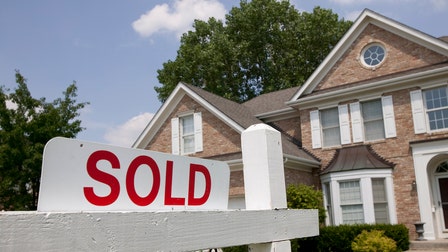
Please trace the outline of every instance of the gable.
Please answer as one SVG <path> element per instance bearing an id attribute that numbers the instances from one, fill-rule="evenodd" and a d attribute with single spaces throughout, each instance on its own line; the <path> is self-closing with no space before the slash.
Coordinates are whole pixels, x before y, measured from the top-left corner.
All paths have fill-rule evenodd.
<path id="1" fill-rule="evenodd" d="M 341 58 L 332 68 L 323 80 L 317 86 L 314 91 L 316 91 L 350 83 L 362 81 L 391 74 L 432 65 L 443 62 L 448 60 L 448 57 L 440 54 L 407 39 L 397 35 L 373 24 L 369 24 L 354 42 L 352 45 Z M 362 62 L 362 52 L 367 45 L 378 44 L 385 48 L 386 52 L 383 62 L 374 68 L 366 67 Z"/>
<path id="2" fill-rule="evenodd" d="M 349 83 L 354 83 L 362 81 L 366 82 L 380 76 L 383 78 L 395 73 L 395 75 L 411 69 L 414 71 L 426 66 L 437 67 L 439 62 L 448 61 L 448 43 L 441 39 L 437 39 L 417 30 L 390 19 L 372 11 L 366 9 L 359 17 L 348 31 L 319 66 L 290 100 L 287 105 L 299 104 L 299 99 L 310 94 L 318 89 L 320 90 L 327 89 Z M 367 70 L 360 65 L 359 56 L 365 46 L 370 43 L 381 42 L 383 46 L 388 46 L 388 48 L 384 48 L 386 55 L 383 65 L 376 66 Z M 390 60 L 388 69 L 383 66 Z M 388 59 L 391 54 L 392 60 Z M 385 50 L 391 50 L 391 53 Z"/>
<path id="3" fill-rule="evenodd" d="M 202 126 L 204 151 L 203 151 L 197 155 L 202 157 L 219 155 L 225 153 L 232 153 L 240 151 L 240 133 L 226 124 L 189 96 L 184 96 L 170 114 L 168 118 L 178 117 L 190 112 L 200 112 L 202 115 Z M 171 120 L 169 119 L 164 121 L 164 122 L 157 132 L 145 148 L 150 150 L 168 153 L 171 153 Z M 217 146 L 221 148 L 213 148 Z"/>

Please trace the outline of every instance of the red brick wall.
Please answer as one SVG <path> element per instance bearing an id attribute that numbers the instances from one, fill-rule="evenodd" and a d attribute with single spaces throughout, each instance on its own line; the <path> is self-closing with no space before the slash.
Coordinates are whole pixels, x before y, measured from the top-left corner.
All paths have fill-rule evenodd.
<path id="1" fill-rule="evenodd" d="M 171 124 L 170 119 L 183 112 L 193 111 L 202 113 L 203 131 L 203 151 L 192 155 L 198 157 L 205 157 L 237 152 L 241 151 L 241 145 L 240 134 L 230 127 L 189 97 L 185 96 L 170 116 L 168 120 L 162 126 L 159 131 L 148 145 L 146 149 L 168 153 L 171 153 Z"/>
<path id="2" fill-rule="evenodd" d="M 402 71 L 430 65 L 448 60 L 448 58 L 434 52 L 424 47 L 420 46 L 397 35 L 386 31 L 370 23 L 336 65 L 335 64 L 326 77 L 318 86 L 315 90 L 325 89 L 343 84 L 355 82 Z M 384 63 L 374 70 L 364 67 L 359 59 L 361 52 L 365 46 L 373 42 L 378 42 L 386 48 L 386 57 Z"/>
<path id="3" fill-rule="evenodd" d="M 398 222 L 406 225 L 411 230 L 410 235 L 415 236 L 413 223 L 420 221 L 420 215 L 418 205 L 418 199 L 416 191 L 412 189 L 412 182 L 415 181 L 415 175 L 413 163 L 412 152 L 409 142 L 417 140 L 440 138 L 444 138 L 448 137 L 448 131 L 428 134 L 414 134 L 413 121 L 409 93 L 412 89 L 405 89 L 386 94 L 392 95 L 393 100 L 397 137 L 369 142 L 364 144 L 370 144 L 375 152 L 387 160 L 396 164 L 393 171 L 394 187 L 395 198 Z M 336 149 L 341 147 L 316 149 L 312 149 L 311 140 L 311 134 L 309 117 L 309 113 L 311 109 L 301 111 L 301 126 L 303 139 L 303 146 L 315 155 L 322 159 L 322 168 L 326 167 L 333 157 L 335 153 Z"/>

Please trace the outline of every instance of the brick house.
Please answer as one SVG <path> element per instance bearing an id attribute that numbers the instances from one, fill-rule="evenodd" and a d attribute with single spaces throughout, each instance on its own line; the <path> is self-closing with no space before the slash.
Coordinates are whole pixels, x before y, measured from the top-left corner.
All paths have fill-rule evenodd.
<path id="1" fill-rule="evenodd" d="M 318 68 L 302 86 L 262 95 L 242 104 L 235 103 L 190 85 L 180 83 L 162 106 L 137 140 L 133 147 L 227 161 L 231 169 L 229 204 L 230 208 L 244 208 L 240 133 L 252 124 L 267 123 L 281 132 L 285 164 L 286 184 L 301 183 L 317 186 L 322 189 L 327 210 L 327 225 L 336 225 L 348 223 L 404 223 L 410 230 L 411 236 L 415 237 L 414 222 L 425 222 L 425 239 L 448 238 L 448 40 L 435 38 L 369 10 L 365 10 Z"/>

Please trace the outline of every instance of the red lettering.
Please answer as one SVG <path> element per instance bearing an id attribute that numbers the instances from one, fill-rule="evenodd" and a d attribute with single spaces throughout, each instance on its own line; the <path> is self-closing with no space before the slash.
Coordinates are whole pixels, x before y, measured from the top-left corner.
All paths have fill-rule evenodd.
<path id="1" fill-rule="evenodd" d="M 176 198 L 172 197 L 172 190 L 173 170 L 173 161 L 167 161 L 166 171 L 166 175 L 165 192 L 165 205 L 185 205 L 185 198 Z"/>
<path id="2" fill-rule="evenodd" d="M 146 156 L 138 156 L 133 160 L 129 166 L 126 176 L 126 188 L 129 196 L 132 201 L 137 205 L 142 206 L 146 206 L 152 203 L 155 199 L 158 193 L 160 185 L 160 174 L 159 169 L 156 162 L 150 157 Z M 153 178 L 153 184 L 151 190 L 148 195 L 144 197 L 140 197 L 137 193 L 135 189 L 135 175 L 138 168 L 144 164 L 148 165 L 152 172 Z"/>
<path id="3" fill-rule="evenodd" d="M 120 190 L 120 185 L 118 180 L 112 175 L 102 171 L 98 169 L 97 164 L 100 160 L 105 160 L 109 161 L 113 169 L 120 169 L 120 165 L 119 160 L 114 154 L 108 151 L 100 150 L 95 152 L 90 155 L 87 161 L 86 167 L 88 173 L 91 178 L 97 181 L 105 184 L 109 186 L 111 191 L 108 196 L 100 196 L 96 195 L 92 187 L 84 187 L 83 189 L 85 197 L 89 202 L 95 205 L 100 206 L 106 206 L 112 204 L 118 198 Z"/>
<path id="4" fill-rule="evenodd" d="M 195 206 L 201 205 L 205 203 L 208 199 L 210 195 L 211 187 L 211 177 L 209 172 L 207 168 L 204 166 L 196 164 L 191 164 L 190 167 L 189 180 L 188 201 L 188 205 Z M 195 198 L 194 194 L 195 188 L 195 184 L 196 174 L 197 172 L 201 173 L 204 175 L 205 181 L 205 188 L 203 196 L 198 198 Z"/>

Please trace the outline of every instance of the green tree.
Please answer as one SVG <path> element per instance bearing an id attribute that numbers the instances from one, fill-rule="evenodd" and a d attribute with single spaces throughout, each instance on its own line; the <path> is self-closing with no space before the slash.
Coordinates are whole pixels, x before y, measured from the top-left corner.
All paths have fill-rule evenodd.
<path id="1" fill-rule="evenodd" d="M 161 87 L 155 87 L 159 100 L 165 101 L 177 84 L 182 81 L 203 88 L 208 91 L 238 102 L 243 102 L 260 94 L 300 85 L 308 78 L 352 24 L 352 22 L 341 19 L 330 10 L 317 7 L 310 13 L 297 11 L 288 1 L 264 0 L 242 0 L 239 7 L 233 7 L 226 17 L 225 24 L 211 17 L 207 22 L 196 20 L 193 26 L 193 31 L 183 34 L 176 59 L 163 64 L 163 68 L 158 70 L 158 77 Z"/>
<path id="2" fill-rule="evenodd" d="M 17 88 L 10 94 L 4 86 L 0 87 L 0 209 L 7 210 L 36 210 L 40 181 L 43 149 L 47 141 L 54 137 L 59 136 L 74 138 L 82 129 L 81 122 L 78 118 L 80 109 L 89 103 L 83 102 L 79 103 L 76 101 L 77 93 L 76 83 L 70 84 L 63 93 L 63 97 L 48 103 L 44 98 L 36 99 L 32 97 L 26 83 L 26 79 L 17 71 L 16 75 Z"/>

